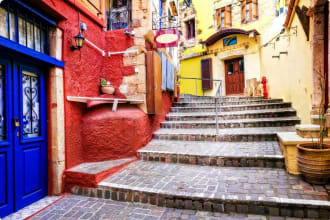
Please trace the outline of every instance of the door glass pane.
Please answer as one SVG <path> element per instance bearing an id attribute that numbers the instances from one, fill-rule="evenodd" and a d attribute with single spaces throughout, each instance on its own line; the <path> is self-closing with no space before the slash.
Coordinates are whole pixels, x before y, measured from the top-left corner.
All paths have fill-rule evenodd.
<path id="1" fill-rule="evenodd" d="M 244 62 L 241 58 L 241 60 L 239 60 L 239 64 L 240 72 L 244 72 Z"/>
<path id="2" fill-rule="evenodd" d="M 39 94 L 40 80 L 39 76 L 31 72 L 23 71 L 22 77 L 22 81 L 23 113 L 22 118 L 23 116 L 23 134 L 24 138 L 36 137 L 40 136 L 40 111 L 39 104 L 40 96 Z"/>
<path id="3" fill-rule="evenodd" d="M 228 75 L 232 74 L 234 71 L 234 65 L 233 61 L 230 61 L 228 64 Z"/>
<path id="4" fill-rule="evenodd" d="M 0 7 L 0 36 L 8 38 L 8 22 L 7 11 L 4 9 Z"/>
<path id="5" fill-rule="evenodd" d="M 0 141 L 5 139 L 6 137 L 5 119 L 5 82 L 5 67 L 2 65 L 0 65 Z"/>
<path id="6" fill-rule="evenodd" d="M 30 49 L 34 49 L 34 41 L 33 43 L 34 37 L 33 38 L 34 33 L 33 28 L 33 23 L 32 23 L 28 21 L 27 22 L 27 47 L 32 48 Z"/>
<path id="7" fill-rule="evenodd" d="M 15 15 L 11 12 L 9 13 L 10 23 L 10 40 L 16 41 L 16 28 Z"/>
<path id="8" fill-rule="evenodd" d="M 34 32 L 35 46 L 35 50 L 39 52 L 41 51 L 41 47 L 40 46 L 41 42 L 40 29 L 38 25 L 35 25 L 34 28 Z"/>
<path id="9" fill-rule="evenodd" d="M 47 31 L 44 29 L 42 29 L 41 32 L 41 52 L 43 53 L 47 53 Z"/>
<path id="10" fill-rule="evenodd" d="M 27 36 L 26 29 L 26 23 L 24 19 L 20 17 L 18 18 L 19 32 L 19 44 L 26 46 L 26 34 Z"/>

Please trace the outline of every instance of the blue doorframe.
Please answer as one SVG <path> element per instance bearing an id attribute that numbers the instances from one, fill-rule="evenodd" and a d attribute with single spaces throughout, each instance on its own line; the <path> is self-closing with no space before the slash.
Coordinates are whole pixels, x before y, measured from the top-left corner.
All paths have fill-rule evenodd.
<path id="1" fill-rule="evenodd" d="M 6 82 L 5 86 L 6 90 L 5 100 L 6 112 L 5 116 L 7 136 L 5 141 L 0 141 L 0 171 L 7 171 L 3 182 L 0 177 L 0 218 L 20 209 L 42 198 L 47 195 L 48 177 L 47 173 L 48 169 L 47 152 L 47 126 L 46 91 L 44 71 L 39 67 L 31 65 L 27 65 L 17 59 L 0 59 L 0 60 L 6 68 Z"/>

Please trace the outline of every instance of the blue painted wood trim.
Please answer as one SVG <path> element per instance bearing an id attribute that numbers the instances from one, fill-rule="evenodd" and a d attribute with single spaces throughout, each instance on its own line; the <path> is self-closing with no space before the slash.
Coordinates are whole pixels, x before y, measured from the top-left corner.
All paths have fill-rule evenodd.
<path id="1" fill-rule="evenodd" d="M 39 60 L 46 63 L 50 65 L 53 65 L 62 68 L 64 68 L 65 65 L 63 61 L 58 60 L 52 57 L 45 54 L 41 53 L 12 41 L 2 37 L 0 37 L 0 46 L 10 49 L 25 55 Z"/>
<path id="2" fill-rule="evenodd" d="M 52 26 L 56 26 L 56 22 L 50 19 L 39 12 L 26 4 L 20 0 L 12 0 L 16 3 L 28 11 L 29 11 L 39 17 L 50 25 Z"/>

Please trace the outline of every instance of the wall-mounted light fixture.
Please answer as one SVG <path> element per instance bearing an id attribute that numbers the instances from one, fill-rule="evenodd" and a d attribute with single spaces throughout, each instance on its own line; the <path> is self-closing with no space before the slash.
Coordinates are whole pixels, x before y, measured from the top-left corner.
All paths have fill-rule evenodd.
<path id="1" fill-rule="evenodd" d="M 80 33 L 74 37 L 76 45 L 77 46 L 73 46 L 73 44 L 71 48 L 72 51 L 76 50 L 80 50 L 83 46 L 83 44 L 85 39 L 81 33 Z"/>

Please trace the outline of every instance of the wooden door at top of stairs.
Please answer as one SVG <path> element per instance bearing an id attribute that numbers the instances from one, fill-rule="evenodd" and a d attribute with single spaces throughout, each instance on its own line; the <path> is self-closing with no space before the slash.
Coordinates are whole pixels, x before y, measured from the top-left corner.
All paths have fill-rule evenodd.
<path id="1" fill-rule="evenodd" d="M 38 200 L 47 195 L 47 160 L 46 95 L 45 82 L 43 72 L 37 68 L 17 62 L 11 59 L 0 59 L 0 218 L 20 209 Z"/>
<path id="2" fill-rule="evenodd" d="M 237 94 L 243 94 L 244 92 L 244 85 L 245 87 L 244 78 L 244 62 L 243 58 L 236 58 L 238 59 L 234 59 L 225 61 L 225 79 L 226 91 L 226 95 Z"/>

